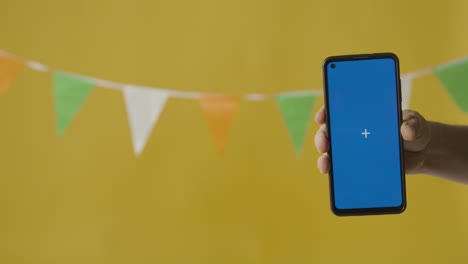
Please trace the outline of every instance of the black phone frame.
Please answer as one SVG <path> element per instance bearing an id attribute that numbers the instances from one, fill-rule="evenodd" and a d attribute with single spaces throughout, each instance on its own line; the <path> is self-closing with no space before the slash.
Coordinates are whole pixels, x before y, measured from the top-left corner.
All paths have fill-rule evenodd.
<path id="1" fill-rule="evenodd" d="M 330 163 L 329 178 L 330 206 L 333 213 L 338 216 L 354 216 L 371 215 L 394 214 L 400 214 L 404 212 L 407 206 L 406 195 L 406 179 L 404 161 L 403 139 L 400 132 L 399 134 L 400 166 L 402 198 L 402 204 L 398 206 L 394 207 L 363 208 L 347 209 L 340 209 L 336 207 L 335 202 L 333 171 L 332 139 L 331 134 L 328 95 L 328 65 L 335 62 L 346 61 L 376 59 L 389 58 L 394 60 L 395 64 L 395 71 L 397 99 L 398 119 L 398 130 L 399 132 L 402 122 L 401 91 L 401 85 L 399 59 L 394 53 L 388 52 L 383 52 L 381 53 L 357 54 L 330 56 L 323 61 L 322 67 L 323 71 L 323 81 L 324 101 L 326 120 L 326 125 L 328 133 L 329 147 L 328 155 Z"/>

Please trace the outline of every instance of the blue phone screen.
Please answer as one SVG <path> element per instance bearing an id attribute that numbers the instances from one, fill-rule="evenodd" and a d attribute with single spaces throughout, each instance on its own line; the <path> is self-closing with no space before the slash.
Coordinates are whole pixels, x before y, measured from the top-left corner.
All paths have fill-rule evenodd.
<path id="1" fill-rule="evenodd" d="M 398 101 L 396 69 L 395 61 L 389 57 L 380 59 L 373 59 L 342 61 L 327 64 L 327 75 L 330 130 L 335 207 L 341 209 L 397 207 L 403 203 L 400 146 L 400 130 L 398 116 Z M 331 64 L 336 64 L 333 69 Z"/>

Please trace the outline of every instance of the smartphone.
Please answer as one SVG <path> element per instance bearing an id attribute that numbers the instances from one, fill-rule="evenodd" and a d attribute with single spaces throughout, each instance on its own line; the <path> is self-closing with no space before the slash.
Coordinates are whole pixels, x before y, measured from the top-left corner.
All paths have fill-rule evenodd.
<path id="1" fill-rule="evenodd" d="M 336 216 L 347 216 L 385 214 L 396 214 L 404 212 L 406 208 L 406 197 L 403 140 L 400 131 L 402 119 L 401 98 L 401 86 L 398 57 L 392 53 L 379 53 L 375 54 L 340 55 L 326 58 L 323 63 L 324 87 L 324 102 L 326 114 L 327 133 L 330 144 L 328 154 L 330 162 L 329 179 L 331 209 Z"/>

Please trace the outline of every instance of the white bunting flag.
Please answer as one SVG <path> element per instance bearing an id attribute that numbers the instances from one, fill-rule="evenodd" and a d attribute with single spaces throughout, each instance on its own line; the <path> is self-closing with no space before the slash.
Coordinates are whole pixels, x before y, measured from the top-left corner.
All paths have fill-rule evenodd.
<path id="1" fill-rule="evenodd" d="M 136 155 L 141 154 L 150 135 L 162 111 L 169 96 L 167 91 L 163 91 L 154 89 L 131 86 L 126 86 L 123 90 L 128 116 L 129 123 L 131 132 L 134 151 Z"/>
<path id="2" fill-rule="evenodd" d="M 410 100 L 412 88 L 412 78 L 409 76 L 402 76 L 401 81 L 401 93 L 402 99 L 401 106 L 403 110 L 408 109 L 409 107 Z"/>

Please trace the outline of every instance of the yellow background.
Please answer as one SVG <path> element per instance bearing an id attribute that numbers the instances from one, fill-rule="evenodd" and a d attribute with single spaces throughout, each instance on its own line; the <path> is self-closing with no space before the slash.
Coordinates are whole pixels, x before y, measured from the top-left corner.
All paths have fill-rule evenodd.
<path id="1" fill-rule="evenodd" d="M 170 99 L 142 155 L 136 159 L 133 153 L 122 94 L 113 90 L 95 89 L 63 137 L 55 137 L 51 75 L 25 69 L 6 95 L 0 98 L 0 263 L 275 263 L 466 263 L 468 256 L 468 190 L 465 186 L 422 175 L 407 177 L 408 207 L 403 215 L 348 218 L 336 218 L 329 210 L 328 179 L 315 168 L 318 154 L 313 145 L 313 135 L 318 126 L 311 121 L 302 156 L 295 156 L 291 141 L 274 102 L 242 102 L 225 156 L 217 156 L 198 105 L 194 100 Z M 432 66 L 468 55 L 468 1 L 305 1 L 242 0 L 232 1 L 202 0 L 197 1 L 33 0 L 2 0 L 0 6 L 0 48 L 26 58 L 41 61 L 55 68 L 122 82 L 192 91 L 207 91 L 237 94 L 251 92 L 269 93 L 308 88 L 322 90 L 321 63 L 327 55 L 391 51 L 400 56 L 402 73 Z M 434 75 L 415 80 L 411 106 L 429 119 L 453 123 L 467 123 L 467 116 L 461 113 Z M 323 103 L 321 96 L 315 110 Z"/>

